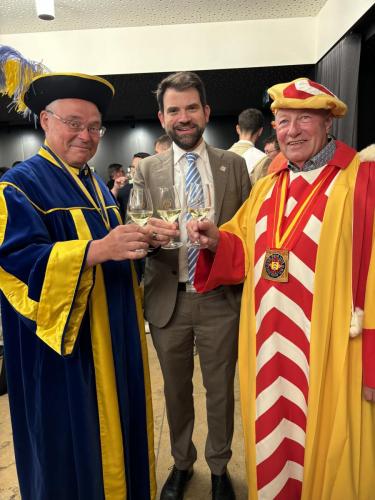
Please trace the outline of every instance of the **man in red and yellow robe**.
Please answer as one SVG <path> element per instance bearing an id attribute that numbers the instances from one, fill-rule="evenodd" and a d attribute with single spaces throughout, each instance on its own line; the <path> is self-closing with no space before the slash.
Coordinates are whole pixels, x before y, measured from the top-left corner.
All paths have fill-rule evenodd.
<path id="1" fill-rule="evenodd" d="M 271 107 L 275 114 L 275 126 L 281 150 L 287 159 L 276 172 L 259 181 L 246 202 L 232 219 L 218 230 L 208 221 L 190 222 L 189 232 L 191 239 L 199 239 L 208 249 L 201 252 L 194 283 L 199 291 L 210 290 L 222 284 L 244 283 L 240 323 L 239 366 L 242 413 L 245 438 L 247 472 L 250 499 L 371 499 L 375 488 L 375 372 L 371 363 L 375 355 L 375 271 L 369 265 L 373 251 L 375 183 L 374 164 L 362 163 L 355 151 L 339 141 L 330 140 L 328 134 L 333 118 L 345 115 L 346 106 L 326 88 L 304 77 L 293 82 L 272 87 L 269 92 L 274 101 Z"/>

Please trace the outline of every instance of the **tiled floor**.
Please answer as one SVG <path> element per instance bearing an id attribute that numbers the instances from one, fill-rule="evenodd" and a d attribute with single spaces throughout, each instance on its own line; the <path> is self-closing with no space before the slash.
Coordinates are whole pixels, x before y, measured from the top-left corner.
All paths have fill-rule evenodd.
<path id="1" fill-rule="evenodd" d="M 159 492 L 169 472 L 168 468 L 172 465 L 169 440 L 168 425 L 166 417 L 163 389 L 163 382 L 156 354 L 149 336 L 147 334 L 153 398 L 155 429 L 155 447 L 157 480 Z M 202 383 L 198 357 L 196 356 L 196 366 L 194 378 L 194 391 L 196 414 L 194 441 L 198 451 L 198 460 L 195 466 L 195 473 L 189 485 L 185 495 L 185 500 L 210 500 L 211 494 L 210 473 L 204 458 L 204 446 L 207 429 L 205 411 L 205 392 Z M 0 396 L 0 500 L 16 500 L 20 499 L 14 460 L 11 429 L 7 396 Z M 236 381 L 235 433 L 233 443 L 233 456 L 229 465 L 229 469 L 236 492 L 237 500 L 247 500 L 247 489 L 245 477 L 244 454 L 240 414 L 239 403 L 238 382 Z"/>

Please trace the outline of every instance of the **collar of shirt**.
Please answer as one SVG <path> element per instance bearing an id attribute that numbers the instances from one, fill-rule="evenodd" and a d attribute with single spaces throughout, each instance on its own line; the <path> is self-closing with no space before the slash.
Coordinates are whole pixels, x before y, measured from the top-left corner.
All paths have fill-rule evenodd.
<path id="1" fill-rule="evenodd" d="M 302 171 L 306 172 L 320 168 L 327 164 L 333 157 L 335 153 L 336 149 L 336 145 L 334 140 L 330 139 L 324 148 L 306 162 L 301 169 L 289 161 L 288 164 L 288 168 L 293 172 L 297 173 Z"/>
<path id="2" fill-rule="evenodd" d="M 185 154 L 188 152 L 196 153 L 200 158 L 204 158 L 207 154 L 206 149 L 206 145 L 204 141 L 201 141 L 201 142 L 195 149 L 188 151 L 182 149 L 177 145 L 173 142 L 173 151 L 174 163 L 175 167 L 183 157 L 186 162 Z"/>
<path id="3" fill-rule="evenodd" d="M 76 167 L 76 169 L 78 172 L 80 178 L 82 178 L 89 177 L 90 173 L 90 168 L 88 164 L 87 164 L 77 169 Z"/>
<path id="4" fill-rule="evenodd" d="M 237 144 L 249 144 L 250 146 L 254 146 L 254 143 L 252 141 L 248 140 L 241 139 L 237 141 Z"/>

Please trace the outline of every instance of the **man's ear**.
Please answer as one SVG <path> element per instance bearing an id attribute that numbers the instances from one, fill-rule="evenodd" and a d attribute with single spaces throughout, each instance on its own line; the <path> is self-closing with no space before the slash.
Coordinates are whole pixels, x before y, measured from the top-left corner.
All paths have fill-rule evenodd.
<path id="1" fill-rule="evenodd" d="M 329 113 L 326 118 L 325 123 L 327 135 L 329 133 L 332 127 L 333 123 L 333 117 L 331 113 Z"/>
<path id="2" fill-rule="evenodd" d="M 208 124 L 210 115 L 211 109 L 210 111 L 210 106 L 206 104 L 204 107 L 204 112 L 206 120 L 206 124 L 207 122 Z"/>
<path id="3" fill-rule="evenodd" d="M 238 123 L 236 126 L 236 133 L 240 136 L 241 131 Z"/>
<path id="4" fill-rule="evenodd" d="M 158 117 L 160 122 L 163 129 L 165 128 L 164 119 L 164 114 L 160 111 L 158 111 Z"/>
<path id="5" fill-rule="evenodd" d="M 40 125 L 44 131 L 44 132 L 48 131 L 49 114 L 44 110 L 42 110 L 39 117 Z"/>

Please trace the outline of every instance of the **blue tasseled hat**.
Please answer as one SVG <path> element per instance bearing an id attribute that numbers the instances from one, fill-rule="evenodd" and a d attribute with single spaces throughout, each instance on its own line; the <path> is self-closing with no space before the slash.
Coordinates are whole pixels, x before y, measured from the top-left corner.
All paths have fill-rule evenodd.
<path id="1" fill-rule="evenodd" d="M 37 115 L 51 102 L 58 99 L 74 98 L 89 101 L 95 104 L 102 115 L 105 115 L 114 94 L 114 88 L 108 81 L 100 77 L 77 73 L 48 73 L 35 77 L 31 83 L 23 98 L 25 104 L 31 111 Z"/>

